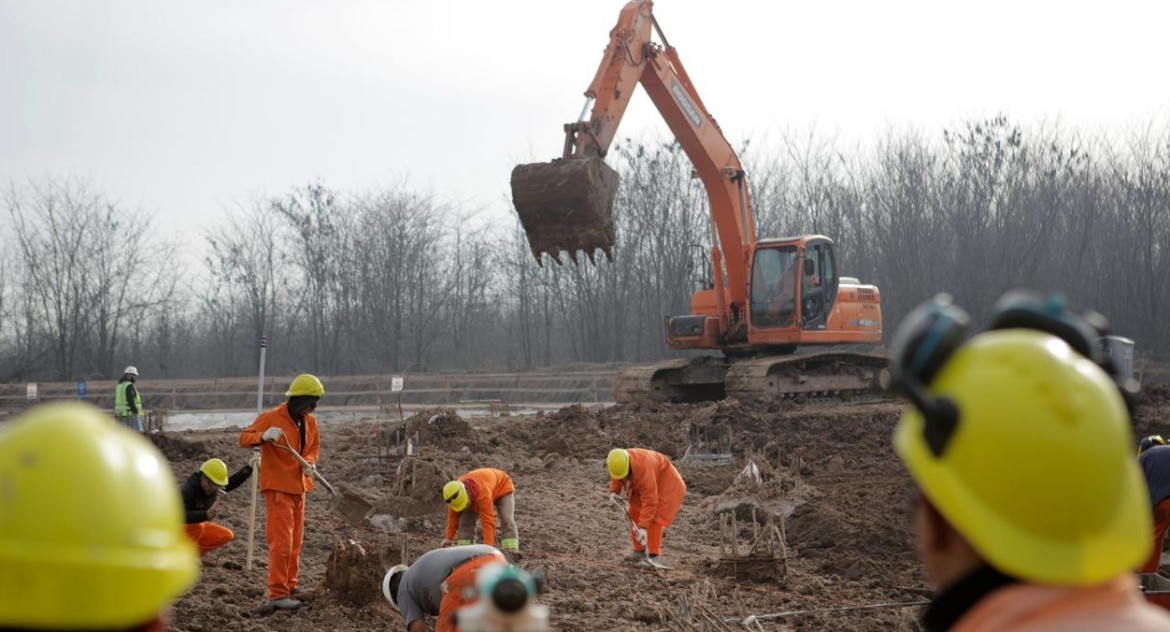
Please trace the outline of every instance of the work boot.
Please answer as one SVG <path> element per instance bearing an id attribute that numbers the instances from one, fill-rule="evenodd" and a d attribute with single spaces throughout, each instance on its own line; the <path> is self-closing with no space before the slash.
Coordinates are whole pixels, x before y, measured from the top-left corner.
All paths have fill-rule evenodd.
<path id="1" fill-rule="evenodd" d="M 634 563 L 638 563 L 644 560 L 646 556 L 645 552 L 639 551 L 632 551 L 623 558 L 623 562 Z"/>
<path id="2" fill-rule="evenodd" d="M 304 601 L 311 595 L 310 591 L 298 587 L 293 589 L 289 596 L 291 598 L 294 600 Z"/>
<path id="3" fill-rule="evenodd" d="M 277 600 L 270 600 L 268 605 L 273 609 L 286 610 L 296 610 L 302 605 L 301 601 L 287 597 L 276 599 Z"/>
<path id="4" fill-rule="evenodd" d="M 502 552 L 509 564 L 513 564 L 514 565 L 519 563 L 523 557 L 519 550 L 513 549 L 506 549 L 501 551 Z"/>

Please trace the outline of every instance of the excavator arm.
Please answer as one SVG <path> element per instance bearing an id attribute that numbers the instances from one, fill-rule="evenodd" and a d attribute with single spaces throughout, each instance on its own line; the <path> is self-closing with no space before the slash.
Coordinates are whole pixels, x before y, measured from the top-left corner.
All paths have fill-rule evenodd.
<path id="1" fill-rule="evenodd" d="M 563 157 L 555 162 L 516 166 L 512 176 L 513 199 L 538 263 L 544 251 L 558 261 L 559 250 L 567 250 L 575 262 L 578 248 L 591 257 L 597 247 L 610 255 L 613 242 L 612 206 L 617 184 L 617 174 L 603 162 L 636 87 L 640 82 L 690 160 L 708 195 L 714 234 L 712 254 L 722 330 L 737 329 L 747 302 L 749 258 L 756 237 L 746 177 L 737 155 L 699 97 L 674 48 L 670 46 L 652 14 L 652 0 L 634 0 L 625 5 L 612 32 L 599 69 L 585 93 L 588 100 L 580 121 L 566 124 Z M 723 288 L 721 262 L 726 261 L 727 288 Z M 662 43 L 650 40 L 655 31 Z"/>

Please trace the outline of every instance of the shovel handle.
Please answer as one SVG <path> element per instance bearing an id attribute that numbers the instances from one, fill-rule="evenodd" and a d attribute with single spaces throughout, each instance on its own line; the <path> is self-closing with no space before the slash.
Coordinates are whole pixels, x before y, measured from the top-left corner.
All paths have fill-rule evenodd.
<path id="1" fill-rule="evenodd" d="M 285 437 L 285 443 L 273 442 L 276 446 L 281 448 L 292 454 L 303 467 L 311 470 L 315 478 L 321 482 L 333 495 L 337 496 L 338 493 L 331 484 L 296 451 L 287 444 L 287 437 Z"/>

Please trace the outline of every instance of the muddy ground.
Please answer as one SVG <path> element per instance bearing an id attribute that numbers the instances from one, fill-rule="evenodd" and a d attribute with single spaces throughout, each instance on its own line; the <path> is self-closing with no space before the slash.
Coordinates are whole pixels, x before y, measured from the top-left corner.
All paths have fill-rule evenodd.
<path id="1" fill-rule="evenodd" d="M 628 405 L 599 411 L 576 407 L 534 417 L 457 419 L 450 415 L 419 414 L 409 427 L 423 435 L 421 454 L 399 470 L 401 459 L 379 457 L 378 433 L 399 423 L 375 420 L 323 427 L 320 472 L 375 501 L 378 527 L 349 528 L 330 512 L 327 495 L 320 490 L 309 495 L 300 585 L 316 591 L 306 607 L 295 613 L 257 614 L 266 594 L 262 503 L 257 548 L 258 569 L 244 571 L 249 497 L 245 487 L 219 502 L 220 520 L 234 529 L 238 540 L 204 560 L 203 578 L 174 608 L 173 629 L 196 631 L 402 630 L 401 620 L 374 591 L 337 596 L 321 587 L 335 538 L 354 539 L 380 558 L 369 567 L 379 569 L 396 562 L 397 533 L 405 533 L 413 556 L 439 545 L 444 517 L 438 489 L 445 476 L 482 466 L 502 467 L 514 476 L 525 566 L 548 574 L 546 601 L 553 609 L 553 629 L 571 631 L 671 630 L 668 619 L 685 594 L 697 610 L 706 609 L 722 617 L 921 600 L 927 584 L 910 542 L 908 478 L 892 451 L 889 440 L 901 406 L 891 403 L 790 404 L 768 411 L 725 403 L 702 405 Z M 681 459 L 694 426 L 730 428 L 736 459 L 728 464 L 680 463 L 679 468 L 688 485 L 688 496 L 673 527 L 667 531 L 663 555 L 675 570 L 660 574 L 623 566 L 620 559 L 630 548 L 624 519 L 608 505 L 603 459 L 610 447 L 651 447 Z M 757 511 L 786 515 L 787 573 L 781 577 L 730 577 L 720 566 L 718 510 L 733 508 L 755 494 L 762 500 Z M 769 630 L 916 630 L 920 606 L 791 616 L 763 626 Z M 237 447 L 237 431 L 202 431 L 155 437 L 180 478 L 195 470 L 205 457 L 220 456 L 234 469 L 246 461 L 246 452 Z M 1138 432 L 1170 432 L 1170 387 L 1149 389 L 1136 424 Z M 765 481 L 763 490 L 731 485 L 744 465 L 746 449 L 752 449 Z M 751 516 L 745 505 L 739 512 L 741 528 Z"/>

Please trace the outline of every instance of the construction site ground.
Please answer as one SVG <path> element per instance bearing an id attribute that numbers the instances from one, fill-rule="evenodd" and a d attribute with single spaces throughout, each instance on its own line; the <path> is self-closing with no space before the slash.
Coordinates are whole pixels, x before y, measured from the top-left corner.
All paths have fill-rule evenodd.
<path id="1" fill-rule="evenodd" d="M 374 526 L 351 528 L 331 512 L 327 493 L 318 489 L 308 499 L 300 585 L 313 593 L 301 611 L 262 615 L 257 611 L 267 597 L 262 500 L 256 552 L 257 568 L 244 570 L 250 493 L 244 486 L 219 502 L 219 521 L 235 529 L 236 541 L 205 559 L 201 580 L 173 609 L 173 629 L 201 632 L 243 630 L 403 630 L 402 621 L 379 594 L 381 571 L 395 562 L 402 533 L 414 557 L 440 544 L 445 516 L 438 489 L 447 476 L 484 466 L 503 468 L 514 476 L 524 566 L 548 577 L 544 602 L 553 608 L 552 629 L 569 631 L 708 630 L 693 623 L 703 616 L 726 617 L 921 601 L 930 594 L 911 539 L 911 483 L 889 445 L 901 403 L 791 402 L 760 409 L 725 402 L 699 405 L 632 404 L 599 410 L 577 406 L 533 416 L 462 419 L 439 411 L 420 412 L 405 424 L 409 433 L 419 433 L 421 454 L 406 461 L 380 456 L 379 432 L 404 425 L 396 419 L 323 424 L 320 472 L 375 503 Z M 667 531 L 662 557 L 674 570 L 658 572 L 622 565 L 630 546 L 624 519 L 609 505 L 603 459 L 610 447 L 651 447 L 681 460 L 694 427 L 729 429 L 735 458 L 726 463 L 679 463 L 689 491 L 675 524 Z M 732 577 L 722 568 L 718 511 L 738 507 L 740 525 L 749 524 L 753 492 L 760 512 L 781 516 L 787 548 L 787 573 Z M 761 623 L 763 630 L 917 630 L 920 605 L 801 614 Z M 182 479 L 209 456 L 224 458 L 233 470 L 246 462 L 248 452 L 237 447 L 238 430 L 174 432 L 153 437 Z M 326 564 L 338 541 L 356 541 L 369 555 L 365 563 L 351 564 L 354 590 L 327 590 Z M 1146 389 L 1135 432 L 1169 431 L 1170 387 L 1156 386 Z M 765 486 L 733 485 L 749 449 L 755 451 Z M 676 615 L 685 596 L 692 624 Z"/>

